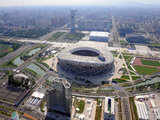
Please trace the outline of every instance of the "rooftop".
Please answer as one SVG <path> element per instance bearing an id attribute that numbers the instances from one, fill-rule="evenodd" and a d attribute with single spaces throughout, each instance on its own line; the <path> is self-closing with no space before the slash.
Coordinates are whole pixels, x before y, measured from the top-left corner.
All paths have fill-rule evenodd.
<path id="1" fill-rule="evenodd" d="M 26 74 L 21 73 L 19 74 L 14 75 L 14 77 L 22 77 L 26 79 L 28 79 L 28 76 L 24 75 Z"/>
<path id="2" fill-rule="evenodd" d="M 37 91 L 36 91 L 31 95 L 34 97 L 42 99 L 44 96 L 44 94 Z"/>
<path id="3" fill-rule="evenodd" d="M 109 37 L 110 33 L 106 32 L 93 31 L 90 33 L 90 36 L 101 37 Z"/>
<path id="4" fill-rule="evenodd" d="M 98 45 L 94 43 L 95 44 L 80 44 L 78 43 L 76 44 L 71 47 L 67 49 L 67 48 L 60 52 L 57 57 L 62 60 L 74 61 L 82 63 L 82 62 L 86 64 L 90 63 L 97 64 L 97 63 L 103 65 L 101 64 L 105 64 L 113 62 L 113 57 L 112 53 L 109 52 L 105 45 L 104 46 L 102 45 Z M 77 54 L 72 54 L 75 53 Z M 78 54 L 77 52 L 78 50 Z"/>

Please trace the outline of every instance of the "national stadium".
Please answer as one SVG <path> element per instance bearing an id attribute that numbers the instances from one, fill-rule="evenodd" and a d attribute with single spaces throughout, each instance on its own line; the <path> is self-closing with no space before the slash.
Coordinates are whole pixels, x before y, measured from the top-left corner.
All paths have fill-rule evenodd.
<path id="1" fill-rule="evenodd" d="M 105 75 L 113 70 L 114 64 L 114 59 L 112 53 L 108 51 L 106 47 L 89 46 L 85 47 L 87 46 L 75 45 L 77 46 L 72 46 L 71 48 L 67 48 L 60 52 L 57 56 L 58 61 L 58 65 L 65 73 L 69 73 L 72 76 L 79 76 L 85 78 L 83 79 L 87 78 L 100 75 L 105 74 Z"/>

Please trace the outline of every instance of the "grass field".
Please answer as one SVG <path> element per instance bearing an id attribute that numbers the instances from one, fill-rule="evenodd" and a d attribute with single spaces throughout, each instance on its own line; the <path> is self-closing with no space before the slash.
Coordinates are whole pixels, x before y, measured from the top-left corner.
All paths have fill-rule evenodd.
<path id="1" fill-rule="evenodd" d="M 156 68 L 154 68 L 142 66 L 135 65 L 137 66 L 134 66 L 134 67 L 137 72 L 138 73 L 142 75 L 149 75 L 153 74 L 157 72 L 158 72 L 160 71 Z"/>
<path id="2" fill-rule="evenodd" d="M 102 111 L 101 101 L 97 99 L 97 103 L 96 110 L 95 120 L 101 120 L 102 114 L 101 115 Z"/>
<path id="3" fill-rule="evenodd" d="M 124 59 L 125 59 L 127 65 L 129 65 L 129 64 L 131 61 L 133 57 L 134 56 L 124 55 Z"/>
<path id="4" fill-rule="evenodd" d="M 66 33 L 64 32 L 58 32 L 54 34 L 47 40 L 49 41 L 56 40 L 57 39 L 64 34 Z"/>
<path id="5" fill-rule="evenodd" d="M 83 113 L 85 105 L 85 101 L 83 100 L 81 100 L 75 99 L 75 104 L 74 102 L 75 108 L 79 108 L 78 114 L 79 113 Z"/>
<path id="6" fill-rule="evenodd" d="M 129 80 L 129 76 L 128 75 L 124 75 L 120 78 L 122 79 Z"/>
<path id="7" fill-rule="evenodd" d="M 146 65 L 155 66 L 160 66 L 160 61 L 155 61 L 151 60 L 141 59 L 142 64 Z"/>
<path id="8" fill-rule="evenodd" d="M 132 117 L 132 119 L 135 120 L 139 120 L 136 106 L 134 100 L 133 96 L 132 98 L 131 96 L 129 99 L 131 111 L 132 115 L 131 113 Z"/>
<path id="9" fill-rule="evenodd" d="M 121 79 L 116 78 L 116 79 L 111 80 L 114 81 L 118 83 L 122 83 L 127 82 L 127 80 Z"/>
<path id="10" fill-rule="evenodd" d="M 73 33 L 69 33 L 65 35 L 65 39 L 74 40 L 79 40 L 83 38 L 84 36 L 85 35 L 81 33 L 77 33 L 71 34 Z"/>
<path id="11" fill-rule="evenodd" d="M 136 80 L 140 78 L 140 76 L 132 76 L 132 80 Z"/>

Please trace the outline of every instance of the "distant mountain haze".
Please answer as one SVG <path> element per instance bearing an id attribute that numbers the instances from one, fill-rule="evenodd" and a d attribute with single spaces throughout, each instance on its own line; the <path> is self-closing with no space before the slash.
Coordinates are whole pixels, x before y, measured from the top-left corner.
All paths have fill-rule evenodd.
<path id="1" fill-rule="evenodd" d="M 0 6 L 44 6 L 42 5 L 46 6 L 50 5 L 57 6 L 70 6 L 74 5 L 79 6 L 108 6 L 113 5 L 117 6 L 126 5 L 137 5 L 141 4 L 146 5 L 160 5 L 160 0 L 0 0 Z"/>

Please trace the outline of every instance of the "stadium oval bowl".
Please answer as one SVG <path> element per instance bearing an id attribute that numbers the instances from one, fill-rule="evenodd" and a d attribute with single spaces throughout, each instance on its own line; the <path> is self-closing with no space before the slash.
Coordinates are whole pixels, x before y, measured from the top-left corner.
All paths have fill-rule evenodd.
<path id="1" fill-rule="evenodd" d="M 103 49 L 99 48 L 85 47 L 72 47 L 74 48 L 66 49 L 60 52 L 57 56 L 58 60 L 58 64 L 61 68 L 67 72 L 72 72 L 73 74 L 87 76 L 92 76 L 104 73 L 111 71 L 114 65 L 114 61 L 112 53 L 107 50 L 107 48 Z"/>

